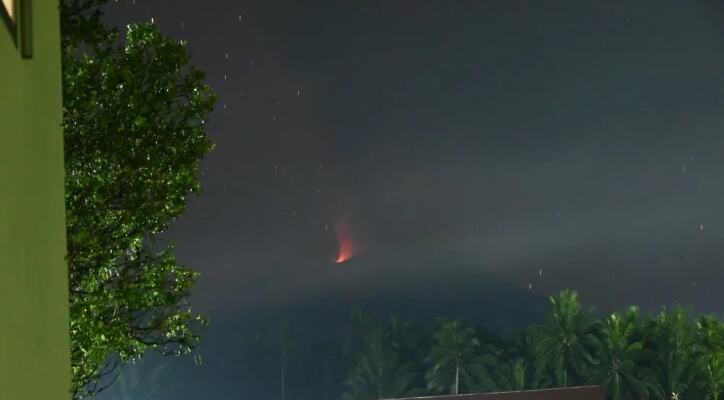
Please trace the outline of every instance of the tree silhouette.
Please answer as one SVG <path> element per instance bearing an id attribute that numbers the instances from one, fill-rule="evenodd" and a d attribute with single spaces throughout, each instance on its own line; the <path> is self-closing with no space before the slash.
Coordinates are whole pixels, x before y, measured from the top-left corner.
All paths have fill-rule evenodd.
<path id="1" fill-rule="evenodd" d="M 604 384 L 610 399 L 619 400 L 623 398 L 633 398 L 645 400 L 653 396 L 660 395 L 661 391 L 652 371 L 640 364 L 643 357 L 642 325 L 638 309 L 632 306 L 620 313 L 613 313 L 600 324 L 600 332 L 601 350 L 598 356 L 599 361 L 594 370 L 593 376 L 596 383 Z"/>
<path id="2" fill-rule="evenodd" d="M 488 369 L 495 364 L 495 359 L 491 354 L 479 355 L 480 344 L 472 328 L 463 328 L 458 320 L 440 320 L 438 329 L 433 334 L 434 342 L 429 354 L 428 359 L 432 366 L 426 375 L 428 389 L 436 393 L 442 393 L 459 394 L 463 390 L 478 389 L 483 390 L 494 385 Z"/>
<path id="3" fill-rule="evenodd" d="M 696 351 L 698 373 L 696 386 L 703 392 L 707 399 L 714 400 L 718 400 L 724 396 L 724 324 L 711 315 L 706 315 L 697 319 L 695 326 L 696 344 Z"/>
<path id="4" fill-rule="evenodd" d="M 360 400 L 391 398 L 403 396 L 409 392 L 414 375 L 409 365 L 401 362 L 399 356 L 388 339 L 388 334 L 381 329 L 370 332 L 357 355 L 355 363 L 345 384 L 347 391 L 345 398 Z"/>
<path id="5" fill-rule="evenodd" d="M 652 369 L 664 395 L 670 398 L 683 399 L 693 389 L 692 385 L 697 371 L 696 358 L 693 352 L 694 348 L 694 330 L 690 323 L 690 311 L 682 307 L 677 307 L 669 311 L 663 310 L 655 321 L 650 321 L 646 329 L 645 344 L 648 367 Z"/>
<path id="6" fill-rule="evenodd" d="M 549 298 L 551 307 L 545 324 L 533 326 L 530 332 L 534 341 L 535 366 L 541 374 L 552 373 L 555 384 L 567 387 L 586 375 L 587 369 L 597 363 L 593 356 L 595 349 L 598 345 L 598 341 L 594 333 L 594 319 L 587 313 L 582 310 L 576 292 L 569 290 L 565 290 Z"/>

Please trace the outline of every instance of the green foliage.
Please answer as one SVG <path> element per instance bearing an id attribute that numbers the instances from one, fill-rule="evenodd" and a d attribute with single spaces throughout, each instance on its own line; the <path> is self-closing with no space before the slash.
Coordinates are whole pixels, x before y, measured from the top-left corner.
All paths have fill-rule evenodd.
<path id="1" fill-rule="evenodd" d="M 355 363 L 345 383 L 347 391 L 343 398 L 348 399 L 363 400 L 401 397 L 408 394 L 414 375 L 410 365 L 401 363 L 400 358 L 389 339 L 388 333 L 378 328 L 374 332 L 369 332 L 356 358 Z"/>
<path id="2" fill-rule="evenodd" d="M 696 358 L 693 351 L 695 332 L 690 322 L 690 311 L 682 307 L 677 307 L 669 311 L 665 310 L 661 312 L 656 320 L 650 322 L 646 330 L 645 345 L 649 366 L 654 372 L 656 378 L 664 394 L 677 399 L 686 399 L 691 392 L 697 371 Z"/>
<path id="3" fill-rule="evenodd" d="M 74 57 L 79 46 L 83 45 L 93 48 L 97 48 L 103 45 L 108 36 L 115 31 L 107 27 L 103 24 L 102 19 L 103 14 L 101 8 L 110 0 L 60 0 L 61 33 L 62 47 L 66 56 Z"/>
<path id="4" fill-rule="evenodd" d="M 420 331 L 410 322 L 393 315 L 386 323 L 378 320 L 372 315 L 356 307 L 350 314 L 350 328 L 342 352 L 346 357 L 350 367 L 344 381 L 343 399 L 352 400 L 363 400 L 402 397 L 421 393 L 411 390 L 418 375 L 419 360 L 416 353 L 420 348 Z"/>
<path id="5" fill-rule="evenodd" d="M 605 385 L 609 399 L 634 400 L 721 400 L 724 386 L 724 324 L 713 316 L 702 316 L 694 320 L 686 309 L 676 308 L 653 317 L 641 313 L 636 307 L 629 307 L 601 319 L 589 312 L 584 312 L 574 292 L 565 291 L 553 296 L 545 321 L 545 332 L 559 332 L 554 342 L 535 327 L 509 337 L 501 337 L 486 329 L 466 327 L 458 321 L 444 319 L 427 328 L 395 316 L 385 320 L 358 309 L 352 311 L 349 328 L 336 343 L 325 338 L 323 347 L 314 349 L 311 355 L 295 358 L 300 364 L 289 365 L 290 377 L 303 377 L 288 386 L 289 398 L 343 399 L 348 400 L 422 396 L 454 392 L 457 370 L 459 392 L 509 391 L 563 387 L 565 365 L 569 366 L 569 384 Z M 253 347 L 260 351 L 244 360 L 245 372 L 242 379 L 248 379 L 242 396 L 251 397 L 269 394 L 271 385 L 278 385 L 278 355 L 287 344 L 279 339 L 275 328 L 257 336 L 272 343 L 272 347 L 259 343 Z M 553 348 L 560 358 L 552 357 L 553 363 L 542 363 L 543 343 Z M 254 345 L 254 339 L 244 338 L 241 343 Z M 581 361 L 559 362 L 574 357 Z M 689 360 L 683 370 L 680 360 Z M 558 342 L 580 345 L 565 347 Z"/>
<path id="6" fill-rule="evenodd" d="M 99 7 L 104 1 L 62 1 L 61 9 L 63 36 L 63 76 L 68 262 L 70 274 L 71 346 L 74 398 L 95 394 L 113 380 L 119 366 L 141 358 L 149 348 L 165 355 L 183 355 L 193 351 L 199 341 L 198 327 L 206 321 L 192 312 L 187 302 L 198 274 L 177 262 L 171 246 L 162 246 L 158 240 L 169 224 L 184 212 L 188 195 L 200 193 L 198 174 L 200 160 L 213 148 L 205 130 L 205 118 L 213 109 L 215 94 L 203 82 L 204 74 L 190 65 L 186 46 L 159 33 L 153 24 L 130 25 L 124 39 L 101 24 Z"/>
<path id="7" fill-rule="evenodd" d="M 605 384 L 608 395 L 614 400 L 619 400 L 625 398 L 632 398 L 644 400 L 661 396 L 661 390 L 652 371 L 648 368 L 642 365 L 643 357 L 643 323 L 636 307 L 629 307 L 624 312 L 614 313 L 604 320 L 600 327 L 599 336 L 602 346 L 598 357 L 599 361 L 592 374 L 596 383 Z"/>
<path id="8" fill-rule="evenodd" d="M 404 320 L 398 316 L 394 315 L 389 318 L 387 329 L 387 333 L 392 347 L 403 359 L 409 360 L 417 364 L 423 359 L 425 355 L 421 350 L 425 348 L 425 335 L 421 328 L 409 321 Z"/>
<path id="9" fill-rule="evenodd" d="M 530 372 L 532 368 L 529 362 L 525 358 L 517 357 L 499 364 L 496 368 L 496 388 L 505 391 L 513 391 L 531 389 L 530 376 Z"/>
<path id="10" fill-rule="evenodd" d="M 471 328 L 464 328 L 458 320 L 440 320 L 438 329 L 433 334 L 434 343 L 430 351 L 428 359 L 432 365 L 426 376 L 428 389 L 435 393 L 443 393 L 456 394 L 467 391 L 492 389 L 494 385 L 489 368 L 495 365 L 495 357 L 491 354 L 480 354 L 480 342 L 475 335 L 475 331 Z"/>
<path id="11" fill-rule="evenodd" d="M 534 351 L 536 368 L 540 374 L 551 374 L 556 384 L 565 387 L 581 382 L 586 375 L 587 369 L 595 365 L 594 352 L 599 343 L 598 338 L 594 335 L 595 331 L 594 320 L 590 314 L 582 310 L 575 291 L 565 290 L 555 295 L 550 297 L 551 310 L 545 324 L 533 326 L 530 331 L 535 343 Z"/>
<path id="12" fill-rule="evenodd" d="M 698 374 L 696 378 L 697 386 L 706 399 L 713 400 L 718 400 L 724 396 L 724 323 L 719 322 L 714 316 L 709 315 L 700 317 L 696 322 L 695 327 L 696 342 L 695 343 L 695 354 Z"/>
<path id="13" fill-rule="evenodd" d="M 496 389 L 501 391 L 512 390 L 524 390 L 551 387 L 550 380 L 546 380 L 536 369 L 534 363 L 534 351 L 535 343 L 530 332 L 523 332 L 515 337 L 507 343 L 502 343 L 498 345 L 499 359 L 499 364 L 494 368 L 495 372 Z"/>

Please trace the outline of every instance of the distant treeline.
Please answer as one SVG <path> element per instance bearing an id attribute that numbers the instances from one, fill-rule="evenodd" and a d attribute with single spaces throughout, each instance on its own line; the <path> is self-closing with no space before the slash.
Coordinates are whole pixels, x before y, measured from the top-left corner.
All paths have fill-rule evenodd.
<path id="1" fill-rule="evenodd" d="M 341 396 L 345 399 L 375 399 L 434 394 L 446 394 L 561 387 L 594 384 L 605 385 L 610 399 L 719 399 L 724 393 L 724 325 L 713 315 L 694 316 L 690 308 L 678 307 L 662 311 L 656 316 L 643 315 L 636 307 L 632 306 L 601 319 L 581 306 L 576 291 L 565 290 L 551 297 L 544 323 L 531 326 L 513 337 L 503 337 L 487 329 L 466 326 L 458 320 L 441 319 L 432 327 L 422 327 L 394 316 L 383 322 L 360 310 L 352 312 L 350 335 L 339 349 L 349 364 Z"/>
<path id="2" fill-rule="evenodd" d="M 582 306 L 575 291 L 565 290 L 552 296 L 540 324 L 529 326 L 516 334 L 501 335 L 489 329 L 452 319 L 440 319 L 431 324 L 416 323 L 396 316 L 377 316 L 360 309 L 352 309 L 345 330 L 338 331 L 333 321 L 310 324 L 245 323 L 235 340 L 222 346 L 235 348 L 220 359 L 210 359 L 200 368 L 192 368 L 183 379 L 161 376 L 157 385 L 181 398 L 202 398 L 204 394 L 195 382 L 230 382 L 225 388 L 200 386 L 210 393 L 233 393 L 244 400 L 364 400 L 442 394 L 516 390 L 598 384 L 605 385 L 609 399 L 664 400 L 719 400 L 724 392 L 724 324 L 713 315 L 696 315 L 691 308 L 676 307 L 651 316 L 632 306 L 603 317 Z M 219 374 L 228 378 L 219 380 Z"/>
<path id="3" fill-rule="evenodd" d="M 317 398 L 363 400 L 428 395 L 548 388 L 595 384 L 604 385 L 610 399 L 716 399 L 724 394 L 724 325 L 713 315 L 695 316 L 690 308 L 680 307 L 665 309 L 655 316 L 647 315 L 632 306 L 601 319 L 581 306 L 576 291 L 566 290 L 551 296 L 544 323 L 530 326 L 518 334 L 506 337 L 484 328 L 468 326 L 458 320 L 441 319 L 431 326 L 424 326 L 393 316 L 382 320 L 360 309 L 351 311 L 349 329 L 341 340 L 315 352 L 321 358 L 308 374 L 315 375 Z M 290 330 L 285 328 L 279 337 L 279 384 L 287 386 L 286 377 L 297 373 L 289 370 Z M 284 400 L 301 397 L 284 387 Z"/>

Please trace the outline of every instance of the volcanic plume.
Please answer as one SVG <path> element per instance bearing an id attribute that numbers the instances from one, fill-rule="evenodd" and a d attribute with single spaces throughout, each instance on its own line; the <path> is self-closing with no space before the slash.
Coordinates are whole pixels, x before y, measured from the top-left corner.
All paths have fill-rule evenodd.
<path id="1" fill-rule="evenodd" d="M 335 224 L 335 235 L 338 245 L 338 252 L 335 261 L 336 264 L 342 264 L 358 254 L 359 249 L 351 233 L 348 223 L 340 221 Z"/>
<path id="2" fill-rule="evenodd" d="M 340 264 L 345 262 L 352 258 L 354 254 L 354 245 L 351 239 L 343 237 L 338 239 L 338 247 L 339 245 L 338 255 L 334 263 Z"/>

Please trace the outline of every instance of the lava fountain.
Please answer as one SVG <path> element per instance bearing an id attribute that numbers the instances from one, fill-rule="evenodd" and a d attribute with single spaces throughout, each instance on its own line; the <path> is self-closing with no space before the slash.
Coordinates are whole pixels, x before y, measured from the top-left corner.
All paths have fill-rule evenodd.
<path id="1" fill-rule="evenodd" d="M 338 246 L 338 251 L 336 259 L 333 261 L 337 264 L 341 264 L 358 255 L 360 249 L 356 239 L 355 241 L 356 235 L 353 234 L 350 225 L 346 219 L 340 219 L 335 224 L 334 231 Z"/>
<path id="2" fill-rule="evenodd" d="M 354 247 L 353 243 L 351 239 L 347 237 L 338 237 L 338 245 L 339 247 L 338 251 L 338 255 L 335 261 L 336 264 L 341 264 L 349 260 L 353 257 L 354 253 Z"/>

